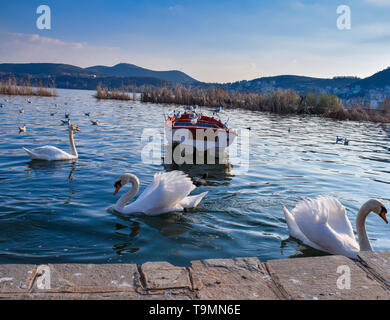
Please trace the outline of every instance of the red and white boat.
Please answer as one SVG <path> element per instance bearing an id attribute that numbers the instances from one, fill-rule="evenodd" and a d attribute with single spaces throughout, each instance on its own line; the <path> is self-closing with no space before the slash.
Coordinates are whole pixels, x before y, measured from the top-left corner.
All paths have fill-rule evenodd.
<path id="1" fill-rule="evenodd" d="M 219 119 L 214 118 L 215 114 L 220 112 L 220 108 L 214 110 L 212 118 L 201 113 L 196 112 L 197 106 L 192 107 L 187 107 L 185 113 L 177 113 L 169 117 L 166 121 L 166 126 L 168 133 L 168 138 L 172 144 L 184 144 L 192 146 L 198 151 L 215 150 L 218 152 L 220 148 L 224 149 L 230 146 L 238 135 L 234 130 L 229 128 L 226 123 L 224 123 Z"/>

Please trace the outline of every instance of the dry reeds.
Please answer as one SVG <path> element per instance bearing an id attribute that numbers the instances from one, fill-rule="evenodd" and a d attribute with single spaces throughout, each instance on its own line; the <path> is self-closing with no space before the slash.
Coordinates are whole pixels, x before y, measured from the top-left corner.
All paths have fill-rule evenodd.
<path id="1" fill-rule="evenodd" d="M 132 88 L 132 100 L 135 101 L 136 101 L 136 88 L 134 85 Z"/>
<path id="2" fill-rule="evenodd" d="M 52 86 L 44 87 L 41 82 L 39 87 L 32 87 L 29 81 L 22 81 L 18 82 L 15 77 L 11 77 L 6 81 L 0 81 L 0 94 L 9 95 L 37 96 L 44 96 L 48 97 L 57 96 L 57 94 L 54 82 L 53 82 Z"/>
<path id="3" fill-rule="evenodd" d="M 121 100 L 125 100 L 127 101 L 131 99 L 129 93 L 125 91 L 124 87 L 120 90 L 118 89 L 110 90 L 106 87 L 102 87 L 101 85 L 98 85 L 97 90 L 97 92 L 95 96 L 97 99 L 106 99 Z"/>
<path id="4" fill-rule="evenodd" d="M 212 87 L 206 89 L 190 88 L 178 85 L 174 88 L 158 87 L 143 87 L 141 94 L 141 101 L 146 102 L 185 105 L 194 105 L 207 106 L 213 108 L 219 107 L 228 108 L 239 108 L 256 111 L 261 111 L 282 114 L 309 114 L 322 116 L 340 120 L 345 120 L 383 122 L 390 122 L 390 101 L 387 101 L 385 106 L 380 110 L 371 110 L 368 112 L 363 106 L 354 106 L 350 108 L 345 108 L 337 96 L 325 93 L 308 93 L 303 97 L 293 90 L 280 90 L 264 93 L 254 93 L 231 91 L 222 88 Z"/>

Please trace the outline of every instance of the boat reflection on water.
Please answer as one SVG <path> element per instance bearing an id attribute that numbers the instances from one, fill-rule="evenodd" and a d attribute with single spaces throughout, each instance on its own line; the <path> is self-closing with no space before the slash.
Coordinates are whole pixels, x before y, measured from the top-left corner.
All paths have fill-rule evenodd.
<path id="1" fill-rule="evenodd" d="M 185 164 L 181 165 L 173 164 L 165 164 L 164 168 L 167 172 L 177 170 L 183 171 L 185 173 L 194 180 L 202 178 L 207 173 L 206 185 L 213 186 L 229 185 L 234 176 L 230 173 L 233 167 L 229 162 L 224 164 L 204 164 L 200 165 L 194 164 Z"/>

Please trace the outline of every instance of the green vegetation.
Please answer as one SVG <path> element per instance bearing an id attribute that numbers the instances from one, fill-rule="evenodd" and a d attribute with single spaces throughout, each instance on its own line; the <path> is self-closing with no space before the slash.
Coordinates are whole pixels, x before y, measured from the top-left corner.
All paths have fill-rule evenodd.
<path id="1" fill-rule="evenodd" d="M 190 88 L 179 85 L 173 88 L 161 87 L 143 87 L 141 94 L 141 101 L 146 102 L 185 105 L 197 105 L 215 108 L 220 106 L 224 108 L 239 108 L 256 111 L 284 114 L 316 115 L 341 120 L 367 121 L 382 122 L 390 122 L 390 100 L 387 101 L 386 107 L 379 110 L 371 110 L 363 104 L 355 104 L 349 108 L 345 108 L 340 100 L 337 96 L 325 93 L 308 93 L 303 97 L 293 90 L 280 90 L 264 93 L 253 93 L 234 91 L 229 91 L 225 89 L 212 87 L 206 89 Z"/>
<path id="2" fill-rule="evenodd" d="M 57 95 L 54 83 L 51 87 L 44 87 L 42 84 L 38 87 L 32 87 L 29 81 L 22 81 L 18 83 L 14 77 L 10 77 L 7 81 L 0 81 L 0 94 L 9 95 L 37 96 L 45 96 L 49 97 L 53 96 L 57 96 Z"/>

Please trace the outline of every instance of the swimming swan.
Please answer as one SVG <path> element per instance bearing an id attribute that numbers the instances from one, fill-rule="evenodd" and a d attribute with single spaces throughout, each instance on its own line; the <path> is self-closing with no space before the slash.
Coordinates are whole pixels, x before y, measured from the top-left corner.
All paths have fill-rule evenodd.
<path id="1" fill-rule="evenodd" d="M 116 189 L 114 195 L 118 193 L 119 189 L 128 183 L 132 183 L 132 188 L 118 200 L 114 208 L 118 212 L 123 214 L 142 213 L 149 216 L 153 216 L 175 211 L 183 211 L 187 209 L 196 207 L 208 192 L 193 196 L 187 196 L 196 188 L 189 177 L 179 170 L 166 173 L 156 173 L 152 182 L 135 201 L 126 206 L 129 201 L 135 197 L 139 190 L 140 183 L 138 178 L 132 174 L 123 174 L 114 185 Z"/>
<path id="2" fill-rule="evenodd" d="M 311 199 L 298 203 L 296 207 L 290 212 L 284 206 L 284 212 L 288 227 L 291 236 L 301 241 L 305 244 L 313 248 L 336 255 L 342 255 L 356 259 L 359 251 L 373 251 L 367 235 L 365 224 L 367 216 L 371 212 L 378 214 L 388 224 L 386 216 L 387 211 L 382 202 L 372 199 L 365 203 L 361 208 L 357 216 L 356 223 L 357 234 L 359 243 L 356 242 L 351 223 L 346 214 L 346 209 L 337 199 L 330 197 L 320 197 L 315 200 Z"/>
<path id="3" fill-rule="evenodd" d="M 73 135 L 73 131 L 77 131 L 80 132 L 79 128 L 75 125 L 71 125 L 69 128 L 69 138 L 70 146 L 72 154 L 67 153 L 55 147 L 51 146 L 45 146 L 33 149 L 31 151 L 25 148 L 23 148 L 32 159 L 41 160 L 53 161 L 58 160 L 72 160 L 78 158 L 78 153 L 75 144 Z"/>

